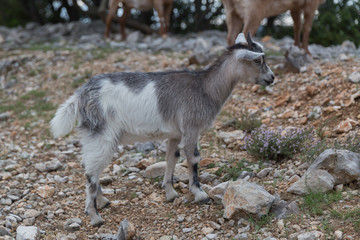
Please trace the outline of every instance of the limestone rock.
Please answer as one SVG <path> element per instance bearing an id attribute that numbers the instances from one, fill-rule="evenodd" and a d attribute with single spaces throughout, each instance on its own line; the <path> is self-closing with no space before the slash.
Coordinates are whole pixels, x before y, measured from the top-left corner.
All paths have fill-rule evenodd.
<path id="1" fill-rule="evenodd" d="M 64 226 L 65 230 L 72 232 L 80 230 L 80 226 L 82 225 L 82 220 L 79 218 L 72 218 L 67 220 Z"/>
<path id="2" fill-rule="evenodd" d="M 317 157 L 313 164 L 309 167 L 308 171 L 316 169 L 323 169 L 328 171 L 334 178 L 336 185 L 348 183 L 359 178 L 360 176 L 360 154 L 352 152 L 347 150 L 327 149 Z"/>
<path id="3" fill-rule="evenodd" d="M 59 169 L 63 164 L 57 159 L 53 159 L 53 160 L 45 162 L 46 163 L 38 163 L 34 165 L 37 170 L 41 172 L 46 172 L 55 171 Z"/>
<path id="4" fill-rule="evenodd" d="M 251 183 L 241 179 L 234 182 L 229 182 L 229 184 L 225 191 L 224 197 L 222 201 L 224 208 L 224 217 L 230 219 L 251 215 L 258 217 L 264 216 L 268 213 L 271 206 L 275 198 L 262 187 L 254 183 Z"/>
<path id="5" fill-rule="evenodd" d="M 352 125 L 351 122 L 347 121 L 343 121 L 339 123 L 339 125 L 333 130 L 337 133 L 344 133 L 348 132 L 352 129 Z"/>
<path id="6" fill-rule="evenodd" d="M 40 233 L 38 228 L 34 226 L 18 226 L 16 230 L 16 240 L 35 240 L 40 239 Z"/>
<path id="7" fill-rule="evenodd" d="M 222 183 L 221 183 L 212 188 L 208 193 L 210 198 L 214 200 L 215 202 L 220 203 L 221 203 L 222 200 L 226 189 L 229 183 L 230 182 L 224 182 Z"/>
<path id="8" fill-rule="evenodd" d="M 300 209 L 297 204 L 296 201 L 288 202 L 284 200 L 280 199 L 281 198 L 277 196 L 272 205 L 270 211 L 273 215 L 274 214 L 277 219 L 283 219 L 293 214 L 296 215 L 300 210 Z"/>
<path id="9" fill-rule="evenodd" d="M 245 135 L 245 133 L 243 131 L 239 130 L 234 130 L 236 131 L 228 132 L 221 132 L 219 133 L 219 137 L 223 139 L 223 141 L 227 144 L 234 142 L 236 140 L 240 140 L 244 139 Z"/>
<path id="10" fill-rule="evenodd" d="M 144 173 L 144 177 L 149 178 L 153 178 L 157 177 L 162 176 L 164 175 L 166 166 L 166 162 L 158 162 L 146 168 L 145 172 Z M 174 176 L 178 176 L 176 177 L 183 176 L 187 178 L 188 178 L 187 171 L 187 169 L 179 164 L 175 165 Z"/>
<path id="11" fill-rule="evenodd" d="M 306 66 L 313 63 L 313 62 L 310 56 L 306 53 L 304 49 L 301 49 L 296 46 L 290 46 L 290 47 L 285 54 L 286 63 L 285 64 L 285 68 L 287 71 L 297 73 L 302 72 L 302 69 L 306 68 Z"/>
<path id="12" fill-rule="evenodd" d="M 38 195 L 43 198 L 48 198 L 53 196 L 55 192 L 55 188 L 51 186 L 45 185 L 46 186 L 42 186 L 38 187 L 37 192 Z"/>
<path id="13" fill-rule="evenodd" d="M 356 72 L 351 73 L 349 77 L 348 78 L 349 81 L 355 83 L 359 83 L 360 81 L 360 72 L 358 71 L 354 71 Z"/>
<path id="14" fill-rule="evenodd" d="M 307 171 L 302 178 L 290 186 L 287 191 L 288 192 L 296 194 L 301 195 L 307 194 L 309 191 L 318 192 L 326 192 L 333 189 L 335 182 L 335 181 L 332 175 L 327 172 L 327 171 L 319 169 L 314 169 L 311 171 Z"/>
<path id="15" fill-rule="evenodd" d="M 116 238 L 118 240 L 130 240 L 134 238 L 136 230 L 134 225 L 126 219 L 124 219 L 120 224 Z"/>

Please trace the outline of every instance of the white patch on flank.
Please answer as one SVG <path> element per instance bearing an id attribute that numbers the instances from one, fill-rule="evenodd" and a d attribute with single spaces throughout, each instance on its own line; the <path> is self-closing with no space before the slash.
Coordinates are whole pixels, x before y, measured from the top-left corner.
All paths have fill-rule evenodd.
<path id="1" fill-rule="evenodd" d="M 143 88 L 141 92 L 135 93 L 124 84 L 120 82 L 115 84 L 105 80 L 101 89 L 100 98 L 101 105 L 105 112 L 105 114 L 110 114 L 108 118 L 108 126 L 116 133 L 121 133 L 120 140 L 120 144 L 126 144 L 133 143 L 137 141 L 145 141 L 155 139 L 161 139 L 176 135 L 178 135 L 177 131 L 174 131 L 169 124 L 165 124 L 159 112 L 157 96 L 156 93 L 154 83 L 150 82 Z"/>

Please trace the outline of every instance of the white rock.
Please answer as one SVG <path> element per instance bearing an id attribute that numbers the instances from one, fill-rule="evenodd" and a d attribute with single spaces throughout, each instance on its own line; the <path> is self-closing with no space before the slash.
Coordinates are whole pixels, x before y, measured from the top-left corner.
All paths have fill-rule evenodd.
<path id="1" fill-rule="evenodd" d="M 192 232 L 193 230 L 193 228 L 183 228 L 182 231 L 184 233 Z"/>
<path id="2" fill-rule="evenodd" d="M 335 181 L 334 180 L 333 176 L 326 171 L 326 170 L 315 169 L 313 170 L 305 173 L 303 177 L 288 188 L 287 191 L 288 192 L 300 195 L 304 195 L 310 191 L 319 192 L 326 192 L 333 189 Z"/>
<path id="3" fill-rule="evenodd" d="M 201 230 L 204 235 L 210 234 L 214 232 L 214 229 L 210 227 L 205 227 Z"/>
<path id="4" fill-rule="evenodd" d="M 351 73 L 348 79 L 349 81 L 355 83 L 359 83 L 360 81 L 360 72 L 358 71 L 354 71 L 356 72 Z"/>
<path id="5" fill-rule="evenodd" d="M 146 168 L 146 169 L 144 173 L 144 177 L 149 178 L 153 178 L 157 177 L 162 176 L 164 175 L 166 166 L 166 162 L 162 161 L 154 164 Z M 180 177 L 178 176 L 183 175 L 188 176 L 187 172 L 187 168 L 184 167 L 179 164 L 176 164 L 174 172 L 174 176 Z"/>
<path id="6" fill-rule="evenodd" d="M 360 177 L 360 154 L 345 150 L 331 149 L 327 149 L 317 157 L 313 164 L 312 163 L 307 172 L 308 172 L 314 169 L 323 169 L 327 170 L 333 176 L 335 180 L 335 184 L 345 184 L 355 180 Z"/>
<path id="7" fill-rule="evenodd" d="M 24 218 L 33 218 L 33 217 L 35 218 L 40 215 L 40 212 L 34 209 L 30 209 L 26 210 L 24 214 Z"/>
<path id="8" fill-rule="evenodd" d="M 342 240 L 343 236 L 343 232 L 339 230 L 336 230 L 334 234 L 336 240 Z"/>
<path id="9" fill-rule="evenodd" d="M 34 226 L 18 226 L 16 230 L 16 240 L 35 240 L 40 239 L 40 233 L 38 228 Z"/>
<path id="10" fill-rule="evenodd" d="M 257 172 L 257 175 L 259 178 L 264 178 L 268 175 L 274 170 L 273 168 L 269 167 L 270 168 L 266 168 L 262 169 L 258 174 Z"/>
<path id="11" fill-rule="evenodd" d="M 240 140 L 244 139 L 245 135 L 246 135 L 243 131 L 239 130 L 234 130 L 236 131 L 228 132 L 221 132 L 218 134 L 220 138 L 222 138 L 225 143 L 228 144 L 234 142 L 236 140 Z"/>
<path id="12" fill-rule="evenodd" d="M 227 187 L 229 183 L 230 182 L 224 182 L 222 183 L 221 183 L 212 188 L 208 193 L 210 198 L 214 200 L 215 202 L 220 203 L 221 203 L 224 194 Z"/>
<path id="13" fill-rule="evenodd" d="M 234 182 L 229 182 L 229 184 L 225 191 L 222 203 L 224 207 L 224 217 L 230 219 L 239 217 L 244 216 L 253 215 L 257 217 L 263 216 L 267 214 L 275 198 L 262 187 L 254 183 L 251 183 L 241 179 Z"/>
<path id="14" fill-rule="evenodd" d="M 210 240 L 211 239 L 216 239 L 217 235 L 218 234 L 208 234 L 207 233 L 206 238 Z"/>
<path id="15" fill-rule="evenodd" d="M 57 158 L 53 159 L 53 160 L 42 163 L 36 163 L 34 166 L 35 168 L 41 172 L 46 172 L 55 171 L 59 169 L 63 165 Z"/>

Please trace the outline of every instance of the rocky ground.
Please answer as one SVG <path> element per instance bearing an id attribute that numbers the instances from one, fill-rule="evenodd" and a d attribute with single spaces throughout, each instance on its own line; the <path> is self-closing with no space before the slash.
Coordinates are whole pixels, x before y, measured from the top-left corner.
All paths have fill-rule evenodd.
<path id="1" fill-rule="evenodd" d="M 278 73 L 275 84 L 266 88 L 242 84 L 237 87 L 219 115 L 214 126 L 201 139 L 200 181 L 213 198 L 210 203 L 201 205 L 193 203 L 187 187 L 186 164 L 182 158 L 177 168 L 175 186 L 181 197 L 171 203 L 166 202 L 164 192 L 161 188 L 161 172 L 166 142 L 158 142 L 123 146 L 119 146 L 111 164 L 104 172 L 101 181 L 106 195 L 111 201 L 111 206 L 99 211 L 106 223 L 100 227 L 92 227 L 83 212 L 85 199 L 84 172 L 80 165 L 80 145 L 75 132 L 62 139 L 53 139 L 49 131 L 49 122 L 58 106 L 92 75 L 117 71 L 155 71 L 186 68 L 194 70 L 205 67 L 215 59 L 225 48 L 225 33 L 211 31 L 183 36 L 174 36 L 164 39 L 154 36 L 144 36 L 138 32 L 131 33 L 127 42 L 103 39 L 100 33 L 80 33 L 74 37 L 63 29 L 70 26 L 48 26 L 52 31 L 30 25 L 23 29 L 12 29 L 0 28 L 0 88 L 0 239 L 22 239 L 33 230 L 38 239 L 114 239 L 121 221 L 126 218 L 135 229 L 135 239 L 353 239 L 360 239 L 360 203 L 359 178 L 330 187 L 337 190 L 320 196 L 320 205 L 306 205 L 307 198 L 287 191 L 290 186 L 304 175 L 314 159 L 310 152 L 303 152 L 290 159 L 279 161 L 262 161 L 251 156 L 243 149 L 245 132 L 239 130 L 236 124 L 245 112 L 260 118 L 263 126 L 269 128 L 313 128 L 318 130 L 317 139 L 324 138 L 329 145 L 334 146 L 334 142 L 343 143 L 360 132 L 359 84 L 360 49 L 350 42 L 328 48 L 311 45 L 310 50 L 313 54 L 312 62 L 295 67 L 296 73 L 288 73 L 283 55 L 291 44 L 291 39 L 275 40 L 268 38 L 262 39 L 270 67 Z M 229 169 L 236 169 L 235 175 L 243 179 L 242 185 L 253 183 L 271 196 L 272 208 L 269 213 L 260 219 L 251 214 L 239 217 L 230 217 L 221 202 L 225 190 L 218 186 L 228 180 Z M 287 207 L 287 215 L 281 217 L 274 209 L 282 201 Z M 42 39 L 39 35 L 52 36 L 51 32 L 58 37 Z M 320 208 L 320 213 L 313 213 L 311 206 Z"/>

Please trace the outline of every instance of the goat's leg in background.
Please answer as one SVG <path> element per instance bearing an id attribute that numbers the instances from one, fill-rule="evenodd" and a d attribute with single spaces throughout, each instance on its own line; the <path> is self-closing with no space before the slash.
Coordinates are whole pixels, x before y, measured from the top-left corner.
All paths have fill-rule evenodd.
<path id="1" fill-rule="evenodd" d="M 113 0 L 109 2 L 109 10 L 108 14 L 106 18 L 106 24 L 105 33 L 105 37 L 108 38 L 109 36 L 110 28 L 113 16 L 115 16 L 118 8 L 119 1 L 115 0 Z"/>
<path id="2" fill-rule="evenodd" d="M 311 54 L 308 48 L 309 37 L 311 30 L 314 16 L 317 9 L 319 5 L 319 1 L 309 1 L 309 3 L 305 6 L 304 13 L 303 33 L 302 44 L 302 49 L 303 47 L 310 56 Z"/>
<path id="3" fill-rule="evenodd" d="M 126 35 L 125 27 L 126 21 L 126 19 L 130 12 L 131 8 L 130 8 L 123 3 L 123 14 L 119 19 L 120 26 L 122 38 L 123 41 L 125 41 L 127 36 Z"/>
<path id="4" fill-rule="evenodd" d="M 99 181 L 100 175 L 105 167 L 107 167 L 110 162 L 113 155 L 116 144 L 105 139 L 105 136 L 92 136 L 88 133 L 83 136 L 81 140 L 83 155 L 83 165 L 85 169 L 86 183 L 86 200 L 85 213 L 90 216 L 92 226 L 99 226 L 103 224 L 103 220 L 99 214 L 97 210 L 97 206 L 101 207 L 105 207 L 109 204 L 109 200 L 102 196 L 102 193 Z"/>
<path id="5" fill-rule="evenodd" d="M 166 161 L 166 168 L 164 177 L 163 182 L 163 187 L 165 190 L 166 195 L 166 199 L 167 201 L 171 201 L 178 197 L 178 194 L 173 187 L 173 175 L 176 164 L 180 156 L 180 152 L 178 148 L 178 145 L 180 141 L 177 139 L 169 139 L 167 144 Z"/>
<path id="6" fill-rule="evenodd" d="M 169 1 L 171 2 L 164 5 L 164 10 L 165 26 L 165 34 L 167 34 L 169 32 L 170 24 L 171 15 L 173 7 L 173 1 Z"/>
<path id="7" fill-rule="evenodd" d="M 165 37 L 166 33 L 166 24 L 164 14 L 164 5 L 162 1 L 155 0 L 154 3 L 154 9 L 155 9 L 157 13 L 159 18 L 160 28 L 160 35 L 163 37 Z"/>
<path id="8" fill-rule="evenodd" d="M 243 21 L 240 18 L 235 11 L 231 11 L 231 13 L 226 14 L 226 21 L 228 29 L 227 40 L 228 47 L 234 44 L 237 36 L 240 32 L 243 25 Z"/>
<path id="9" fill-rule="evenodd" d="M 290 10 L 291 14 L 294 24 L 294 45 L 300 47 L 300 42 L 301 24 L 301 10 Z"/>
<path id="10" fill-rule="evenodd" d="M 195 202 L 205 202 L 209 200 L 209 198 L 205 191 L 201 188 L 198 177 L 198 164 L 200 161 L 200 154 L 198 148 L 198 144 L 199 134 L 197 134 L 199 128 L 195 128 L 198 130 L 189 130 L 182 138 L 180 145 L 184 144 L 184 148 L 183 148 L 187 159 L 189 178 L 189 190 L 193 193 L 195 198 Z"/>
<path id="11" fill-rule="evenodd" d="M 244 27 L 242 31 L 245 35 L 246 37 L 249 32 L 250 32 L 251 36 L 253 37 L 255 34 L 260 25 L 260 22 L 262 19 L 259 20 L 259 19 L 255 17 L 251 17 L 247 20 L 244 20 L 245 24 Z"/>

